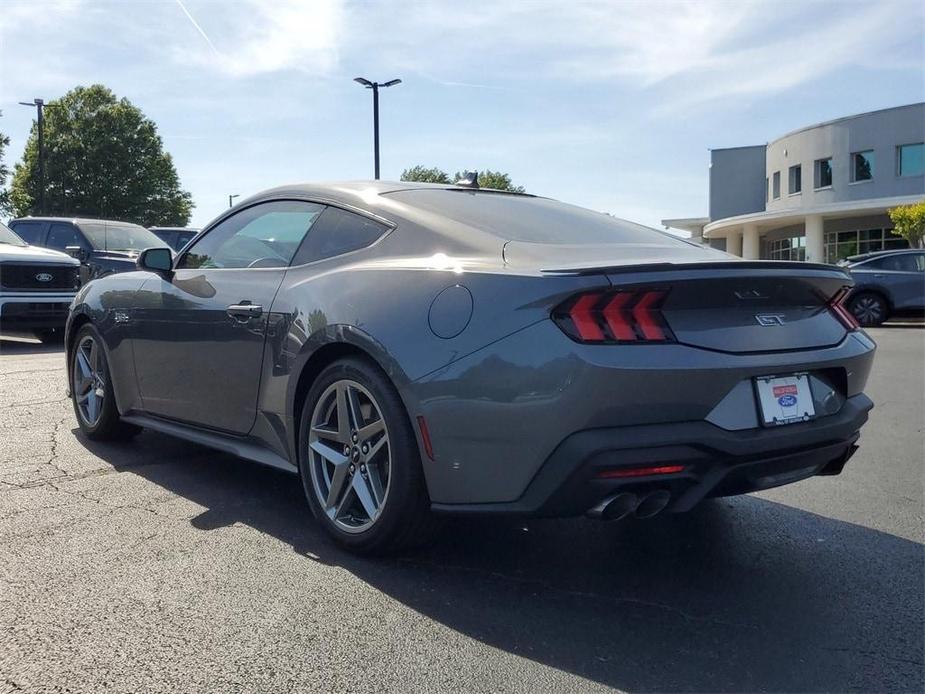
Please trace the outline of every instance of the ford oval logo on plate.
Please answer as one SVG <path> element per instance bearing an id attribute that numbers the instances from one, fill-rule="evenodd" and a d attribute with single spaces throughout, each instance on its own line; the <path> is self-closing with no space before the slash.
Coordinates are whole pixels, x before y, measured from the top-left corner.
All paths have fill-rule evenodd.
<path id="1" fill-rule="evenodd" d="M 778 398 L 778 404 L 782 407 L 794 407 L 797 403 L 797 397 L 793 395 L 784 395 Z"/>
<path id="2" fill-rule="evenodd" d="M 53 280 L 53 275 L 48 273 L 40 273 L 35 275 L 35 279 L 40 282 L 49 282 Z"/>

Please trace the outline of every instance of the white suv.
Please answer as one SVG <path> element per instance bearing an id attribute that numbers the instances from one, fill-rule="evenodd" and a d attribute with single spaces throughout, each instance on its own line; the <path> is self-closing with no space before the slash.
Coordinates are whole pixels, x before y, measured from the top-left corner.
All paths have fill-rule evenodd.
<path id="1" fill-rule="evenodd" d="M 32 330 L 42 341 L 53 341 L 63 337 L 63 329 L 71 302 L 80 284 L 80 262 L 64 253 L 48 249 L 28 245 L 4 224 L 0 223 L 0 329 Z"/>

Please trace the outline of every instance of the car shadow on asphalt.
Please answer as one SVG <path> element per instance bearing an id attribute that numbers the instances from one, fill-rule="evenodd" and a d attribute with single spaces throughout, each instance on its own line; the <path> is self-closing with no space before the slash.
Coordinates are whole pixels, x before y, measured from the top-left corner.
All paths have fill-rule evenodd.
<path id="1" fill-rule="evenodd" d="M 2 335 L 0 338 L 0 356 L 7 355 L 19 355 L 63 353 L 64 350 L 63 343 L 57 342 L 43 343 L 34 339 L 15 336 Z"/>
<path id="2" fill-rule="evenodd" d="M 752 496 L 710 501 L 691 513 L 609 524 L 588 520 L 449 519 L 436 543 L 411 554 L 385 559 L 361 559 L 338 549 L 312 520 L 297 477 L 146 431 L 130 444 L 101 444 L 79 437 L 82 444 L 120 471 L 136 474 L 207 509 L 189 522 L 203 533 L 239 522 L 284 542 L 305 558 L 340 567 L 413 610 L 467 636 L 501 650 L 609 686 L 632 691 L 741 691 L 922 690 L 923 606 L 925 602 L 925 553 L 920 543 Z"/>

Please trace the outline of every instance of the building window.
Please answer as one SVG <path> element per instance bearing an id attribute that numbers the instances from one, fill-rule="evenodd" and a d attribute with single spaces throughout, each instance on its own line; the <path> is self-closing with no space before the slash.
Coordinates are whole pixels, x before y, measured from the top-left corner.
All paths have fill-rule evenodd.
<path id="1" fill-rule="evenodd" d="M 772 260 L 797 260 L 801 261 L 805 260 L 806 246 L 806 241 L 805 236 L 797 236 L 789 238 L 775 240 L 768 243 L 768 258 Z"/>
<path id="2" fill-rule="evenodd" d="M 925 174 L 925 144 L 921 143 L 908 144 L 897 147 L 897 174 L 900 176 L 915 176 Z"/>
<path id="3" fill-rule="evenodd" d="M 802 186 L 801 165 L 796 165 L 789 168 L 789 173 L 788 194 L 793 195 L 801 192 Z"/>
<path id="4" fill-rule="evenodd" d="M 894 234 L 892 229 L 864 229 L 849 231 L 829 232 L 825 233 L 825 256 L 826 262 L 835 263 L 842 259 L 850 256 L 883 250 L 903 249 L 908 247 L 908 241 Z"/>
<path id="5" fill-rule="evenodd" d="M 831 187 L 832 183 L 832 157 L 816 160 L 814 168 L 815 170 L 814 177 L 815 175 L 814 187 L 817 189 Z"/>
<path id="6" fill-rule="evenodd" d="M 859 182 L 873 179 L 874 157 L 874 152 L 871 150 L 852 153 L 851 158 L 852 163 L 851 174 L 851 182 Z"/>
<path id="7" fill-rule="evenodd" d="M 772 183 L 773 191 L 773 198 L 776 199 L 780 198 L 780 172 L 778 171 L 773 173 L 773 185 Z"/>

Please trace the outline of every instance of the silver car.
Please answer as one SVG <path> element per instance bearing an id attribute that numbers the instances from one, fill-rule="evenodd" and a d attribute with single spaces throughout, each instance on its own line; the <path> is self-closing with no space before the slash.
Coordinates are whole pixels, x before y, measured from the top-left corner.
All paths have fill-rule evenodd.
<path id="1" fill-rule="evenodd" d="M 317 521 L 339 542 L 355 551 L 382 552 L 419 543 L 433 533 L 439 514 L 515 514 L 553 516 L 588 514 L 604 519 L 685 512 L 707 497 L 738 494 L 842 471 L 873 405 L 863 392 L 876 347 L 841 303 L 853 282 L 839 267 L 803 263 L 747 261 L 626 221 L 541 197 L 468 187 L 378 182 L 286 186 L 259 194 L 217 218 L 174 259 L 166 249 L 146 249 L 138 259 L 138 271 L 101 278 L 81 290 L 69 316 L 67 342 L 69 386 L 81 431 L 90 438 L 127 438 L 147 427 L 298 474 Z"/>

